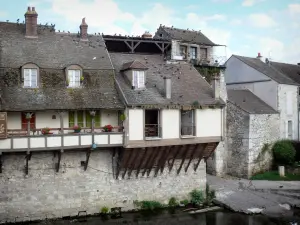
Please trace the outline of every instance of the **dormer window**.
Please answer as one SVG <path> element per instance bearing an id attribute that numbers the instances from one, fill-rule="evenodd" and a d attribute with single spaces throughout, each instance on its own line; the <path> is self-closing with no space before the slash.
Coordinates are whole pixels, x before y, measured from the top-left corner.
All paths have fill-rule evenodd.
<path id="1" fill-rule="evenodd" d="M 72 69 L 68 70 L 68 86 L 71 87 L 80 87 L 80 80 L 81 74 L 80 72 L 82 71 L 78 70 L 70 70 Z"/>
<path id="2" fill-rule="evenodd" d="M 139 71 L 133 70 L 133 74 L 132 85 L 136 88 L 144 88 L 145 86 L 145 71 Z"/>
<path id="3" fill-rule="evenodd" d="M 38 87 L 38 83 L 39 69 L 37 65 L 33 64 L 27 64 L 22 67 L 23 82 L 24 80 L 23 87 L 28 88 L 36 88 Z"/>
<path id="4" fill-rule="evenodd" d="M 78 65 L 72 65 L 66 68 L 66 74 L 67 86 L 71 88 L 76 88 L 80 87 L 83 80 L 84 79 L 82 73 L 82 68 Z"/>

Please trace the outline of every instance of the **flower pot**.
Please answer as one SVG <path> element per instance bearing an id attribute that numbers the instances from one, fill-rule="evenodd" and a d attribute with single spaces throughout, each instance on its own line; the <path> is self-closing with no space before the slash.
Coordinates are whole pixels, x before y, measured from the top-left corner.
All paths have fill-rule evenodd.
<path id="1" fill-rule="evenodd" d="M 76 129 L 75 128 L 74 133 L 80 133 L 82 131 L 80 129 Z"/>

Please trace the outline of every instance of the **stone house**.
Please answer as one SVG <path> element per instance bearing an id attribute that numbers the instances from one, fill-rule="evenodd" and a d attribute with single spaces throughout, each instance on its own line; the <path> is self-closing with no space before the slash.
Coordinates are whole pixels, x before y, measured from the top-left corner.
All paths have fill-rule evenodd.
<path id="1" fill-rule="evenodd" d="M 233 176 L 249 178 L 256 173 L 270 169 L 272 161 L 270 151 L 266 150 L 262 152 L 263 147 L 267 148 L 266 144 L 271 143 L 279 139 L 280 135 L 279 129 L 279 113 L 270 106 L 260 99 L 249 90 L 238 90 L 228 89 L 227 111 L 227 115 L 226 119 L 227 123 L 227 149 L 228 147 L 227 156 L 228 157 L 227 164 L 227 173 Z"/>
<path id="2" fill-rule="evenodd" d="M 16 217 L 22 220 L 29 220 L 78 215 L 78 211 L 84 211 L 88 214 L 98 213 L 102 206 L 132 208 L 134 200 L 155 200 L 166 202 L 172 197 L 186 198 L 189 192 L 197 187 L 205 189 L 206 179 L 206 162 L 224 136 L 224 109 L 225 103 L 220 96 L 220 81 L 217 72 L 212 80 L 212 86 L 203 78 L 191 63 L 185 60 L 169 60 L 164 56 L 173 51 L 170 39 L 153 38 L 147 33 L 140 37 L 115 36 L 95 34 L 88 34 L 88 26 L 85 19 L 82 20 L 79 33 L 57 32 L 54 25 L 38 25 L 38 15 L 34 7 L 29 7 L 25 15 L 25 24 L 0 22 L 0 170 L 0 222 L 15 221 Z"/>

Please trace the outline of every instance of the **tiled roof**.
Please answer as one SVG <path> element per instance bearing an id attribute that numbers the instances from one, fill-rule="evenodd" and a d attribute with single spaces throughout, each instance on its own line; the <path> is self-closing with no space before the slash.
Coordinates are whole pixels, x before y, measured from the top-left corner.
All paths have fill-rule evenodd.
<path id="1" fill-rule="evenodd" d="M 162 37 L 165 38 L 179 40 L 192 43 L 207 45 L 211 46 L 215 46 L 216 44 L 214 43 L 208 38 L 200 31 L 196 31 L 183 29 L 174 28 L 172 27 L 160 26 L 154 37 L 154 38 L 158 38 L 161 37 L 157 34 L 163 31 L 167 33 L 167 37 Z"/>
<path id="2" fill-rule="evenodd" d="M 225 103 L 221 100 L 215 100 L 213 97 L 213 92 L 211 87 L 197 71 L 194 67 L 187 63 L 173 64 L 165 62 L 162 55 L 125 54 L 121 53 L 110 53 L 111 57 L 116 73 L 116 79 L 124 95 L 128 105 L 153 105 L 181 107 L 182 106 L 190 106 L 197 101 L 201 106 L 216 105 L 222 105 Z M 146 88 L 143 90 L 133 90 L 124 73 L 120 71 L 124 62 L 136 60 L 144 64 L 148 69 L 146 72 Z M 164 77 L 167 76 L 171 77 L 171 99 L 166 99 L 164 96 Z"/>
<path id="3" fill-rule="evenodd" d="M 273 66 L 273 64 L 271 61 L 270 65 L 261 61 L 260 59 L 247 57 L 244 56 L 232 55 L 232 57 L 236 57 L 237 58 L 249 66 L 262 73 L 269 77 L 275 81 L 281 84 L 288 84 L 293 85 L 297 85 L 299 84 L 288 76 L 288 75 L 281 71 L 276 68 L 278 67 Z"/>
<path id="4" fill-rule="evenodd" d="M 25 38 L 25 25 L 23 24 L 0 22 L 0 76 L 1 94 L 0 109 L 10 111 L 57 109 L 71 109 L 124 108 L 123 104 L 119 98 L 114 83 L 114 73 L 105 44 L 101 36 L 89 36 L 89 42 L 81 42 L 79 35 L 67 33 L 56 33 L 52 28 L 44 26 L 38 26 L 38 38 Z M 40 71 L 39 78 L 40 83 L 39 88 L 31 89 L 21 87 L 23 83 L 20 68 L 27 63 L 33 63 L 37 65 Z M 66 88 L 66 82 L 65 67 L 75 64 L 81 66 L 83 70 L 83 87 L 75 89 Z"/>
<path id="5" fill-rule="evenodd" d="M 228 101 L 236 105 L 245 111 L 251 114 L 272 114 L 279 113 L 255 95 L 249 90 L 235 90 L 227 89 Z"/>
<path id="6" fill-rule="evenodd" d="M 146 70 L 148 69 L 145 65 L 140 62 L 136 60 L 135 60 L 133 61 L 132 61 L 124 63 L 122 69 L 121 69 L 122 71 L 130 69 L 137 69 Z"/>

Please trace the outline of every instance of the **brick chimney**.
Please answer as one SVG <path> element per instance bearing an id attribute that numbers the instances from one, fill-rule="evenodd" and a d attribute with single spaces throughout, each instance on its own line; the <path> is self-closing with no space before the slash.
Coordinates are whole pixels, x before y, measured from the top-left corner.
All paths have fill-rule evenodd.
<path id="1" fill-rule="evenodd" d="M 38 15 L 36 11 L 35 12 L 35 7 L 28 7 L 27 11 L 24 16 L 25 16 L 25 20 L 26 32 L 25 37 L 30 38 L 36 38 L 38 37 L 37 32 L 37 21 Z"/>
<path id="2" fill-rule="evenodd" d="M 213 75 L 211 83 L 213 91 L 213 96 L 215 99 L 219 99 L 220 97 L 220 75 L 218 74 L 214 74 L 216 75 Z"/>
<path id="3" fill-rule="evenodd" d="M 152 36 L 147 30 L 142 36 L 142 38 L 152 38 Z"/>
<path id="4" fill-rule="evenodd" d="M 265 60 L 263 56 L 262 57 L 261 53 L 258 53 L 257 57 L 255 58 L 262 60 L 260 61 L 265 62 Z"/>
<path id="5" fill-rule="evenodd" d="M 167 99 L 171 99 L 171 78 L 169 77 L 164 77 L 164 86 L 165 98 Z"/>
<path id="6" fill-rule="evenodd" d="M 80 26 L 80 35 L 81 41 L 88 41 L 88 36 L 87 29 L 88 31 L 88 26 L 85 21 L 85 17 L 84 19 L 83 17 L 82 22 Z"/>

